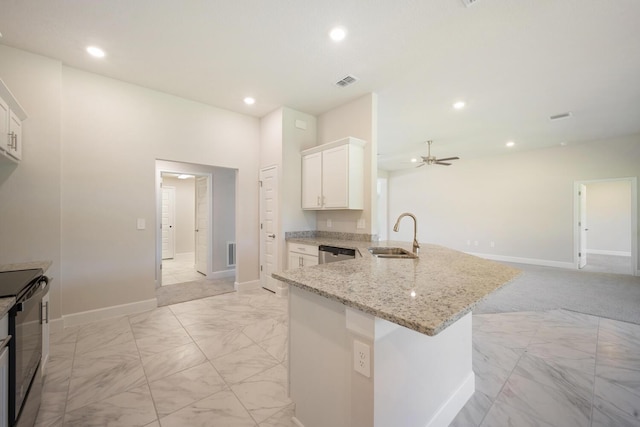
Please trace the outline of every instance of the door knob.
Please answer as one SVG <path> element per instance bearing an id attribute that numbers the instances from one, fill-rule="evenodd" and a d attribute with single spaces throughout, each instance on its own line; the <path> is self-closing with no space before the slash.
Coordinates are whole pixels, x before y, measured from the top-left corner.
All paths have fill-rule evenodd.
<path id="1" fill-rule="evenodd" d="M 267 237 L 274 238 L 275 238 L 275 234 L 268 234 Z"/>

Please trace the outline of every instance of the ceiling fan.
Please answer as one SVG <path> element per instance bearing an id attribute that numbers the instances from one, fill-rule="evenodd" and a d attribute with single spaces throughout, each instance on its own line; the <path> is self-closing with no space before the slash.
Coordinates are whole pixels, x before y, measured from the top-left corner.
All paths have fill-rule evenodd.
<path id="1" fill-rule="evenodd" d="M 427 141 L 428 147 L 428 156 L 421 156 L 422 160 L 421 164 L 416 167 L 424 166 L 425 164 L 430 165 L 434 164 L 441 165 L 449 166 L 452 164 L 446 162 L 453 160 L 458 160 L 460 157 L 453 157 L 443 158 L 439 159 L 434 156 L 431 156 L 430 150 L 432 142 L 431 140 Z"/>

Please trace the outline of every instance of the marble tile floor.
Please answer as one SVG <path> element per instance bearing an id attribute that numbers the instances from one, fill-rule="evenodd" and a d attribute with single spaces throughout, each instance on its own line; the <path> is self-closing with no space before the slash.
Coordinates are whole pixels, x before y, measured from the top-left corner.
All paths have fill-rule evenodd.
<path id="1" fill-rule="evenodd" d="M 194 251 L 189 253 L 176 253 L 172 259 L 162 259 L 162 286 L 172 285 L 175 284 L 200 280 L 207 277 L 195 270 L 195 255 Z"/>
<path id="2" fill-rule="evenodd" d="M 67 426 L 151 426 L 155 427 L 188 426 L 290 426 L 293 407 L 287 395 L 287 301 L 262 289 L 239 293 L 235 292 L 163 307 L 147 312 L 67 329 L 60 333 L 51 335 L 50 360 L 45 381 L 42 403 L 36 425 L 40 427 Z"/>
<path id="3" fill-rule="evenodd" d="M 455 427 L 499 427 L 503 426 L 526 427 L 532 426 L 551 427 L 592 427 L 609 426 L 613 427 L 640 426 L 640 325 L 607 319 L 564 310 L 555 310 L 544 312 L 523 312 L 473 315 L 473 368 L 476 375 L 476 392 L 451 425 Z"/>
<path id="4" fill-rule="evenodd" d="M 287 396 L 287 301 L 263 290 L 221 295 L 160 308 L 148 312 L 74 328 L 51 336 L 51 356 L 37 426 L 157 426 L 292 426 L 293 405 Z M 473 365 L 476 376 L 476 392 L 451 425 L 455 427 L 548 426 L 640 426 L 640 326 L 562 310 L 474 315 Z"/>

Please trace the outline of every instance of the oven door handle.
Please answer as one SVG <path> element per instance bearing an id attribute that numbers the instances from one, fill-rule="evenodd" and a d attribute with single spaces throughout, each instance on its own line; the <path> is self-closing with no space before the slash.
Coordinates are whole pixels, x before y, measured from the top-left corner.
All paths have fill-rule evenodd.
<path id="1" fill-rule="evenodd" d="M 11 341 L 12 337 L 13 336 L 9 335 L 8 336 L 4 338 L 0 344 L 0 354 L 4 348 L 8 346 L 10 341 Z"/>

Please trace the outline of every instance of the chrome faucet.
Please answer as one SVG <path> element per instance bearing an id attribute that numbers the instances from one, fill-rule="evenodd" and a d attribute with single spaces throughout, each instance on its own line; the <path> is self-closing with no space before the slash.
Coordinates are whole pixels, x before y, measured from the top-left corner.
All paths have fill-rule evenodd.
<path id="1" fill-rule="evenodd" d="M 399 225 L 400 221 L 403 217 L 407 216 L 411 217 L 414 221 L 414 230 L 413 249 L 413 253 L 418 254 L 418 253 L 420 246 L 417 240 L 417 220 L 415 216 L 413 214 L 404 212 L 400 215 L 397 220 L 393 228 L 394 233 L 399 231 Z"/>

